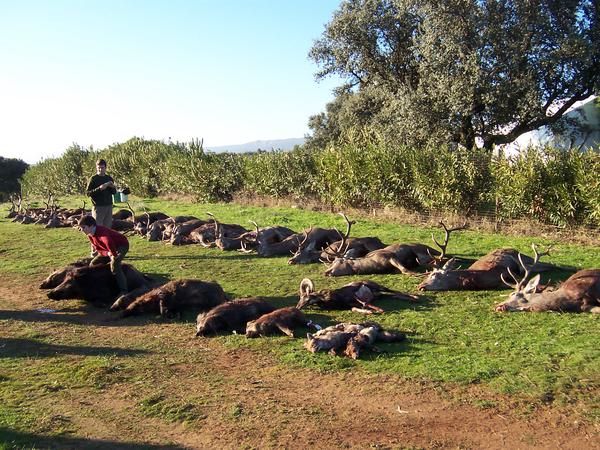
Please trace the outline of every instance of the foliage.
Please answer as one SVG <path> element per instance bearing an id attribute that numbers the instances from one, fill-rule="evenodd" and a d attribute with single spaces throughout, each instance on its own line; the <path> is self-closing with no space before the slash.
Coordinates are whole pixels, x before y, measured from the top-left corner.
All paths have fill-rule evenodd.
<path id="1" fill-rule="evenodd" d="M 373 126 L 345 130 L 338 141 L 320 149 L 309 146 L 296 148 L 291 151 L 263 151 L 245 154 L 215 153 L 203 151 L 202 142 L 176 143 L 135 138 L 100 151 L 88 150 L 73 145 L 59 158 L 45 160 L 29 168 L 23 177 L 23 189 L 26 196 L 37 195 L 46 196 L 49 190 L 57 195 L 83 194 L 87 177 L 93 173 L 95 160 L 101 156 L 108 161 L 108 171 L 120 186 L 129 186 L 133 194 L 151 197 L 168 194 L 187 194 L 198 201 L 227 202 L 240 193 L 298 200 L 310 199 L 344 208 L 351 207 L 376 208 L 384 206 L 397 207 L 420 212 L 450 212 L 465 215 L 488 212 L 494 207 L 501 218 L 534 218 L 543 222 L 558 225 L 585 223 L 594 226 L 600 225 L 600 187 L 597 177 L 600 159 L 598 150 L 530 149 L 514 158 L 492 157 L 486 150 L 476 149 L 470 151 L 462 147 L 391 145 Z"/>
<path id="2" fill-rule="evenodd" d="M 582 153 L 576 150 L 563 151 L 547 148 L 542 150 L 531 148 L 525 152 L 510 159 L 497 158 L 493 166 L 495 189 L 499 204 L 498 212 L 505 217 L 534 217 L 540 221 L 563 225 L 585 222 L 589 224 L 599 224 L 595 219 L 597 213 L 598 189 L 593 170 L 598 164 L 599 152 L 589 151 Z"/>
<path id="3" fill-rule="evenodd" d="M 76 144 L 72 144 L 59 158 L 48 158 L 33 166 L 24 174 L 22 183 L 24 195 L 32 194 L 45 195 L 49 192 L 60 195 L 70 195 L 82 193 L 85 189 L 88 180 L 92 172 L 90 168 L 93 167 L 95 153 Z"/>
<path id="4" fill-rule="evenodd" d="M 335 75 L 346 80 L 326 112 L 312 117 L 309 124 L 316 144 L 322 146 L 324 142 L 334 142 L 344 130 L 369 125 L 376 127 L 390 143 L 422 146 L 429 143 L 457 142 L 469 149 L 474 148 L 476 138 L 481 139 L 487 149 L 512 141 L 521 134 L 558 120 L 573 103 L 593 95 L 600 86 L 600 27 L 598 3 L 590 0 L 564 2 L 544 1 L 532 3 L 527 0 L 500 2 L 489 0 L 460 0 L 428 1 L 400 0 L 344 0 L 309 53 L 320 68 L 317 78 Z"/>
<path id="5" fill-rule="evenodd" d="M 293 150 L 288 152 L 280 151 L 260 151 L 256 153 L 245 155 L 243 162 L 244 166 L 244 191 L 277 198 L 285 197 L 304 198 L 315 196 L 318 189 L 318 184 L 316 178 L 316 165 L 314 152 L 301 147 L 297 147 Z"/>
<path id="6" fill-rule="evenodd" d="M 8 197 L 9 194 L 16 193 L 20 193 L 21 189 L 19 180 L 28 168 L 29 166 L 27 163 L 19 159 L 13 158 L 5 158 L 0 155 L 0 201 L 5 201 Z"/>
<path id="7" fill-rule="evenodd" d="M 199 201 L 231 201 L 235 192 L 239 190 L 242 183 L 241 176 L 242 169 L 241 156 L 227 153 L 216 154 L 204 151 L 201 143 L 192 141 L 189 145 L 177 148 L 172 159 L 165 164 L 165 181 L 170 187 L 169 191 L 190 194 Z"/>

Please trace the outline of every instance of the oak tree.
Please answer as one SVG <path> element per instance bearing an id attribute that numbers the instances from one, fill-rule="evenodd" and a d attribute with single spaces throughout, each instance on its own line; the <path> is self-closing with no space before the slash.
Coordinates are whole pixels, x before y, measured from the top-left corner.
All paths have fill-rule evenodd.
<path id="1" fill-rule="evenodd" d="M 577 101 L 585 99 L 600 90 L 600 43 L 599 4 L 595 0 L 344 0 L 308 54 L 320 67 L 316 77 L 339 76 L 345 83 L 336 90 L 336 97 L 325 113 L 311 117 L 309 124 L 313 131 L 313 142 L 334 139 L 346 129 L 367 124 L 381 132 L 387 139 L 397 143 L 414 144 L 455 142 L 472 149 L 478 141 L 486 148 L 511 142 L 523 133 L 555 122 Z"/>

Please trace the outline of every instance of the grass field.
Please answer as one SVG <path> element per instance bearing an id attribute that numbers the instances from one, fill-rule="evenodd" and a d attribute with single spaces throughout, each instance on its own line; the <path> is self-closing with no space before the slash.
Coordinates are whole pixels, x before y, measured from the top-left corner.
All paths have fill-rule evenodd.
<path id="1" fill-rule="evenodd" d="M 587 314 L 527 313 L 495 313 L 492 307 L 508 295 L 507 291 L 430 293 L 421 303 L 411 304 L 389 300 L 378 303 L 387 313 L 373 317 L 385 327 L 405 331 L 409 337 L 404 343 L 383 345 L 383 353 L 371 353 L 356 361 L 323 354 L 311 354 L 302 348 L 302 340 L 277 337 L 249 340 L 242 336 L 231 335 L 205 340 L 225 351 L 247 350 L 257 358 L 264 356 L 286 370 L 300 370 L 320 374 L 358 372 L 368 376 L 394 375 L 410 382 L 479 387 L 495 395 L 477 402 L 480 408 L 496 407 L 497 394 L 533 409 L 547 406 L 576 415 L 577 419 L 597 427 L 600 416 L 600 354 L 597 342 L 600 330 L 600 316 Z M 106 327 L 82 319 L 91 308 L 79 301 L 50 302 L 39 292 L 29 308 L 64 307 L 63 316 L 47 315 L 47 320 L 27 320 L 27 303 L 18 312 L 13 299 L 1 298 L 13 307 L 0 307 L 0 439 L 7 448 L 30 448 L 39 436 L 67 436 L 79 434 L 68 413 L 52 413 L 52 399 L 70 390 L 83 389 L 98 395 L 118 386 L 135 387 L 135 416 L 165 423 L 198 423 L 210 416 L 211 404 L 202 393 L 171 390 L 173 367 L 191 359 L 202 360 L 202 339 L 193 340 L 195 317 L 172 320 L 148 317 L 126 319 Z M 353 280 L 368 278 L 393 289 L 415 293 L 419 278 L 400 274 L 326 278 L 321 264 L 289 266 L 284 257 L 270 258 L 192 246 L 175 247 L 132 236 L 127 262 L 149 275 L 170 278 L 192 278 L 218 281 L 230 297 L 261 296 L 279 307 L 295 305 L 301 278 L 312 278 L 317 289 L 338 287 Z M 0 261 L 2 284 L 33 287 L 50 272 L 89 253 L 89 245 L 84 235 L 73 229 L 44 229 L 40 226 L 14 224 L 5 219 L 0 220 Z M 202 205 L 183 202 L 137 199 L 133 207 L 203 217 L 208 210 L 223 222 L 252 226 L 247 221 L 256 220 L 261 226 L 282 225 L 298 230 L 311 225 L 344 227 L 338 215 L 292 208 L 266 208 L 218 204 Z M 528 254 L 533 240 L 542 246 L 552 243 L 542 238 L 505 236 L 468 231 L 453 233 L 448 252 L 473 260 L 498 247 L 513 247 Z M 378 236 L 384 243 L 409 242 L 431 243 L 431 231 L 441 236 L 439 229 L 425 229 L 354 216 L 353 236 Z M 552 254 L 542 260 L 575 268 L 600 268 L 600 247 L 554 243 Z M 221 389 L 226 399 L 221 413 L 234 422 L 246 413 L 242 403 L 227 399 L 227 390 L 221 377 L 205 373 L 212 395 Z M 310 318 L 324 326 L 339 321 L 362 321 L 364 317 L 352 312 L 307 311 Z M 122 338 L 117 341 L 107 328 L 148 330 L 148 340 Z M 563 281 L 570 274 L 566 271 L 544 274 L 543 280 Z M 67 439 L 60 445 L 70 447 Z M 85 344 L 85 351 L 75 350 Z"/>

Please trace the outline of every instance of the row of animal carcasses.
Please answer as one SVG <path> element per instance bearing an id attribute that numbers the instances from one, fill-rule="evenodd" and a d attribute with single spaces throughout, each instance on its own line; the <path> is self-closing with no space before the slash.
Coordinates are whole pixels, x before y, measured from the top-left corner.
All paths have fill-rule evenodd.
<path id="1" fill-rule="evenodd" d="M 41 283 L 40 288 L 49 290 L 46 295 L 52 300 L 82 299 L 99 306 L 110 306 L 110 311 L 121 311 L 121 317 L 142 314 L 158 314 L 165 316 L 192 311 L 198 314 L 196 324 L 196 336 L 208 336 L 223 332 L 243 333 L 250 338 L 280 333 L 293 337 L 296 327 L 317 328 L 317 333 L 308 333 L 304 345 L 310 352 L 327 351 L 357 359 L 363 349 L 374 349 L 375 342 L 399 342 L 405 338 L 404 332 L 385 330 L 376 322 L 354 323 L 339 323 L 323 329 L 308 319 L 301 310 L 308 306 L 330 309 L 352 309 L 359 312 L 368 313 L 381 310 L 370 302 L 382 295 L 389 295 L 399 299 L 416 300 L 416 296 L 409 296 L 392 290 L 373 282 L 353 282 L 339 289 L 315 291 L 311 280 L 305 279 L 301 281 L 299 303 L 294 307 L 277 308 L 262 298 L 243 298 L 228 300 L 222 288 L 218 283 L 189 279 L 180 279 L 164 283 L 148 278 L 130 265 L 124 263 L 123 268 L 130 292 L 115 299 L 118 289 L 106 261 L 95 260 L 95 265 L 89 266 L 91 259 L 86 258 L 54 272 Z"/>
<path id="2" fill-rule="evenodd" d="M 465 269 L 456 269 L 457 258 L 447 259 L 446 252 L 450 233 L 464 227 L 449 228 L 440 222 L 446 234 L 443 244 L 434 239 L 441 252 L 425 244 L 409 243 L 386 245 L 377 237 L 349 237 L 352 223 L 342 214 L 348 227 L 343 235 L 336 229 L 310 228 L 298 233 L 286 227 L 278 226 L 260 227 L 254 222 L 254 231 L 240 225 L 219 223 L 214 217 L 205 220 L 190 216 L 171 217 L 161 211 L 135 215 L 129 204 L 129 210 L 119 210 L 113 216 L 113 228 L 119 231 L 136 233 L 150 240 L 161 240 L 177 245 L 196 243 L 206 247 L 217 247 L 223 250 L 237 250 L 256 253 L 260 256 L 290 256 L 288 264 L 301 264 L 321 261 L 328 265 L 324 275 L 333 276 L 400 272 L 414 275 L 419 268 L 433 269 L 419 286 L 420 290 L 471 290 L 496 289 L 509 286 L 515 290 L 508 299 L 496 308 L 503 311 L 540 311 L 545 310 L 598 312 L 599 300 L 599 274 L 596 268 L 576 273 L 558 288 L 541 289 L 539 276 L 529 277 L 536 272 L 557 269 L 552 265 L 539 262 L 540 255 L 534 247 L 534 258 L 523 255 L 513 249 L 495 249 Z M 76 226 L 79 219 L 88 212 L 85 208 L 71 209 L 60 208 L 49 199 L 45 208 L 22 209 L 14 204 L 8 215 L 18 222 L 43 224 L 47 227 Z"/>
<path id="3" fill-rule="evenodd" d="M 451 233 L 465 228 L 466 225 L 450 228 L 440 221 L 446 235 L 443 243 L 432 237 L 440 251 L 422 243 L 403 243 L 386 245 L 377 237 L 350 237 L 352 222 L 341 212 L 346 224 L 344 235 L 336 229 L 310 228 L 298 233 L 285 227 L 275 226 L 260 228 L 254 221 L 255 229 L 251 231 L 234 224 L 221 224 L 213 217 L 213 221 L 205 222 L 195 218 L 187 221 L 178 222 L 176 217 L 149 222 L 146 231 L 147 239 L 155 239 L 160 234 L 163 239 L 166 234 L 172 243 L 177 244 L 197 242 L 207 247 L 215 246 L 224 250 L 254 251 L 260 256 L 281 256 L 292 255 L 288 260 L 289 265 L 322 262 L 327 265 L 325 276 L 389 273 L 399 272 L 405 274 L 423 276 L 416 270 L 427 269 L 426 278 L 419 286 L 420 290 L 428 291 L 463 290 L 484 290 L 511 287 L 514 291 L 507 300 L 496 306 L 497 311 L 542 311 L 587 312 L 600 313 L 600 269 L 580 270 L 558 287 L 541 286 L 538 272 L 563 269 L 554 265 L 540 262 L 540 258 L 549 252 L 540 253 L 532 243 L 533 257 L 522 254 L 511 248 L 494 249 L 464 269 L 458 268 L 460 258 L 448 258 L 446 251 Z"/>

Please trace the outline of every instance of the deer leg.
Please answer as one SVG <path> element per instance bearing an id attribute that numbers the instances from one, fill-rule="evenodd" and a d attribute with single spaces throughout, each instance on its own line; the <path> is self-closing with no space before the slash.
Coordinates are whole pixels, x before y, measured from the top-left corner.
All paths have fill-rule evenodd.
<path id="1" fill-rule="evenodd" d="M 418 302 L 420 298 L 416 295 L 406 294 L 398 292 L 396 292 L 392 297 L 397 299 L 400 300 L 404 300 L 414 302 Z"/>
<path id="2" fill-rule="evenodd" d="M 276 324 L 277 327 L 281 332 L 290 337 L 294 337 L 294 334 L 292 329 L 284 325 Z"/>
<path id="3" fill-rule="evenodd" d="M 418 275 L 418 273 L 410 270 L 405 267 L 397 258 L 390 258 L 389 263 L 403 274 L 410 275 Z"/>
<path id="4" fill-rule="evenodd" d="M 600 306 L 594 306 L 596 307 L 591 307 L 588 311 L 593 314 L 600 314 Z"/>
<path id="5" fill-rule="evenodd" d="M 373 314 L 374 311 L 372 309 L 364 308 L 353 307 L 352 306 L 351 311 L 360 313 L 365 314 Z"/>

